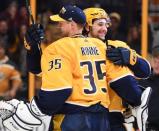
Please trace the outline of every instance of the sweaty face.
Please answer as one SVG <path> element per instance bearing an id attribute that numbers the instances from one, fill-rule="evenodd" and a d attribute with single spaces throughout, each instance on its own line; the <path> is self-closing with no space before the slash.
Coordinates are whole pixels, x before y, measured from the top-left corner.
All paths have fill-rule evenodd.
<path id="1" fill-rule="evenodd" d="M 92 27 L 90 27 L 90 30 L 89 35 L 92 37 L 99 38 L 97 39 L 105 40 L 105 35 L 107 34 L 108 22 L 107 24 L 106 19 L 98 19 L 96 20 L 95 20 Z"/>

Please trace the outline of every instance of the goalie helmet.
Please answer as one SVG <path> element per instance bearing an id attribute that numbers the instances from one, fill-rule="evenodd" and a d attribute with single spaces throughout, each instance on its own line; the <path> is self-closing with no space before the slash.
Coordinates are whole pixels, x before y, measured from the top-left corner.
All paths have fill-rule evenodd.
<path id="1" fill-rule="evenodd" d="M 106 10 L 104 10 L 100 8 L 88 8 L 84 10 L 84 12 L 86 16 L 86 21 L 89 26 L 92 26 L 93 24 L 93 20 L 96 19 L 102 19 L 100 18 L 106 19 L 106 21 L 110 27 L 111 23 L 110 19 L 108 15 L 105 11 Z"/>

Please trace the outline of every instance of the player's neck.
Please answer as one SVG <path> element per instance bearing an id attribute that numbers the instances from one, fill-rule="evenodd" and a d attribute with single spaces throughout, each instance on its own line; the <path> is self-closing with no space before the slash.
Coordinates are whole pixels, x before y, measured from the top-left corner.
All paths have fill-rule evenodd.
<path id="1" fill-rule="evenodd" d="M 70 36 L 74 38 L 80 37 L 84 38 L 85 36 L 81 34 L 77 34 Z"/>
<path id="2" fill-rule="evenodd" d="M 75 31 L 71 31 L 69 35 L 71 37 L 77 35 L 82 35 L 82 30 L 73 30 Z"/>

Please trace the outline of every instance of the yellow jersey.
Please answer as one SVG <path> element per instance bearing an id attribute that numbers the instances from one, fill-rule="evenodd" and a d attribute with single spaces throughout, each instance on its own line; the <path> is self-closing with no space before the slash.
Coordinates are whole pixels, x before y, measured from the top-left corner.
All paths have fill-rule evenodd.
<path id="1" fill-rule="evenodd" d="M 46 48 L 43 53 L 41 61 L 42 73 L 42 90 L 47 91 L 56 91 L 66 89 L 72 89 L 72 92 L 68 99 L 64 102 L 71 105 L 86 107 L 99 103 L 107 109 L 110 103 L 109 99 L 108 86 L 109 82 L 113 81 L 120 78 L 122 76 L 126 76 L 132 73 L 130 71 L 127 67 L 116 66 L 113 63 L 106 59 L 106 45 L 101 41 L 95 38 L 82 38 L 78 37 L 74 38 L 69 37 L 65 37 L 53 43 Z"/>

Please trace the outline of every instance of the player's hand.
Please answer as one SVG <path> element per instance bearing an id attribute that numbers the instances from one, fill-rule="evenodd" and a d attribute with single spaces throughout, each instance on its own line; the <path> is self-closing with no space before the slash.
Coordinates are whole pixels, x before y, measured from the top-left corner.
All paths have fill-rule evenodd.
<path id="1" fill-rule="evenodd" d="M 112 61 L 114 64 L 119 65 L 125 66 L 129 65 L 133 65 L 135 64 L 137 60 L 137 56 L 135 51 L 134 50 L 121 47 L 116 47 L 118 48 L 110 48 L 106 50 L 106 53 L 108 60 Z"/>
<path id="2" fill-rule="evenodd" d="M 40 24 L 34 24 L 30 25 L 30 26 L 27 30 L 26 34 L 25 35 L 24 44 L 27 50 L 32 50 L 37 47 L 37 46 L 41 44 L 41 42 L 44 38 L 44 30 L 42 25 Z"/>

